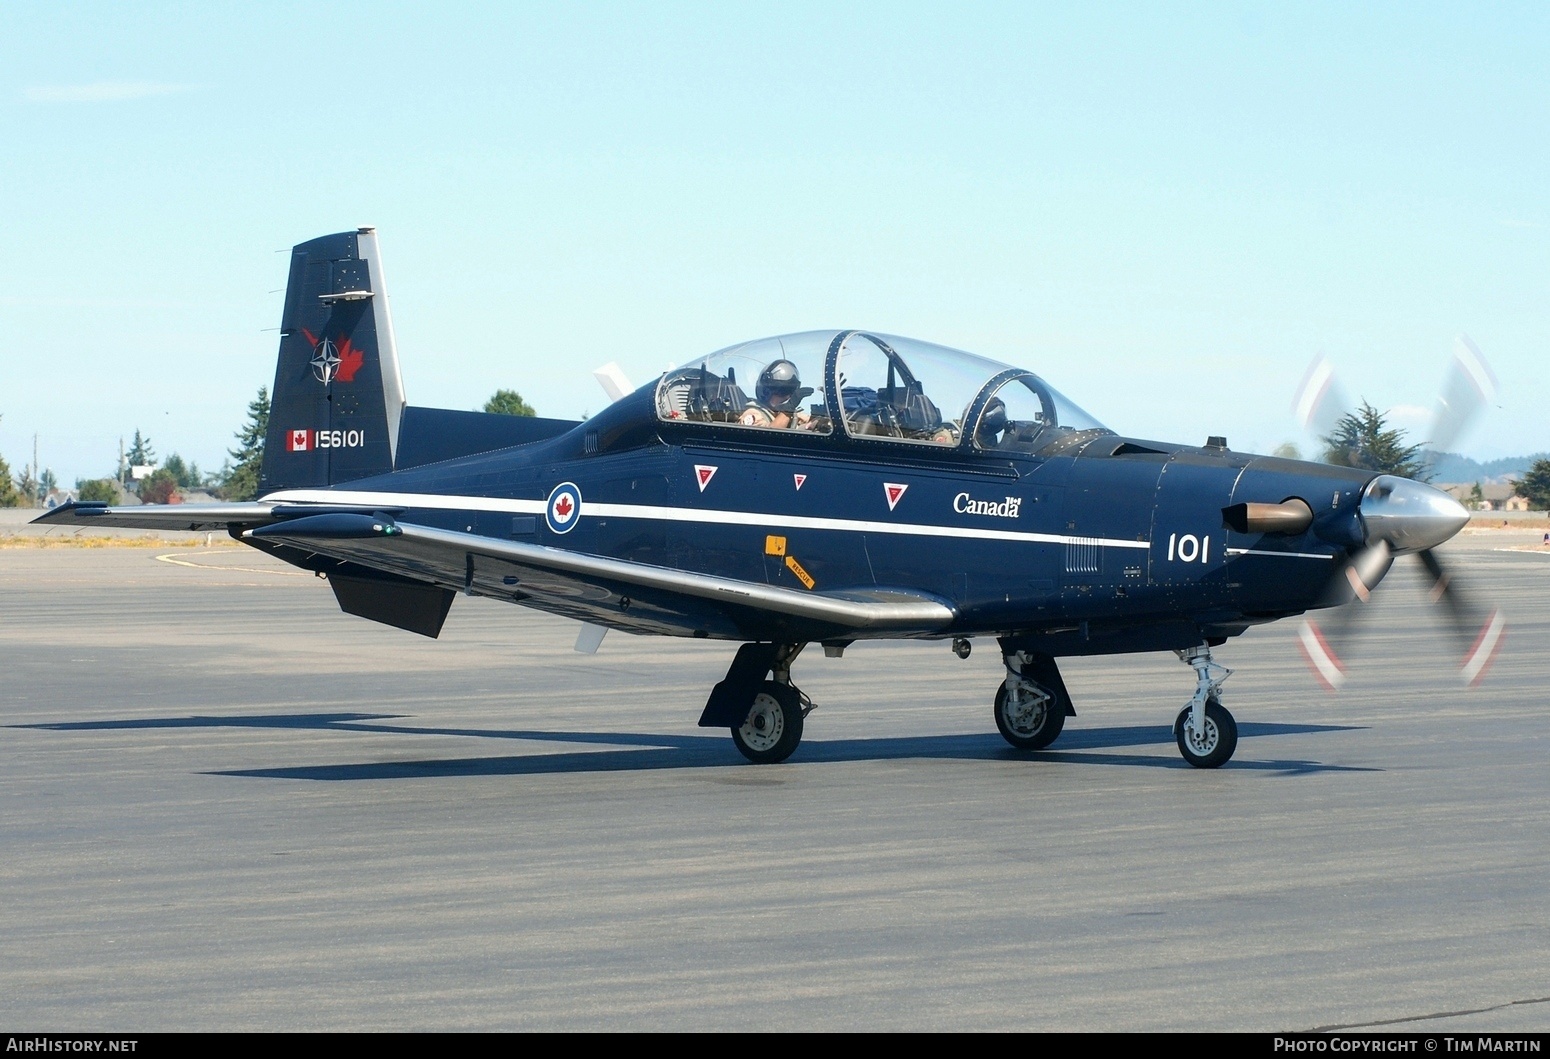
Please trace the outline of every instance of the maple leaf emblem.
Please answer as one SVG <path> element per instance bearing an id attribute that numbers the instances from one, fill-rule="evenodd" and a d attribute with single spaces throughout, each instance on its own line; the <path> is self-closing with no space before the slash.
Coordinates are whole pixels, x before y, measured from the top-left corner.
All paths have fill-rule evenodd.
<path id="1" fill-rule="evenodd" d="M 562 495 L 555 505 L 555 510 L 560 519 L 563 520 L 567 518 L 573 506 L 568 496 Z"/>
<path id="2" fill-rule="evenodd" d="M 314 355 L 311 361 L 315 376 L 326 385 L 336 380 L 342 382 L 353 382 L 356 374 L 364 364 L 364 351 L 356 348 L 347 336 L 341 335 L 337 345 L 326 338 L 320 340 L 304 327 L 301 332 L 314 347 Z"/>
<path id="3" fill-rule="evenodd" d="M 353 382 L 356 374 L 363 365 L 364 361 L 364 352 L 354 347 L 348 337 L 341 336 L 337 346 L 338 358 L 339 362 L 336 371 L 336 376 L 339 381 L 348 383 Z"/>

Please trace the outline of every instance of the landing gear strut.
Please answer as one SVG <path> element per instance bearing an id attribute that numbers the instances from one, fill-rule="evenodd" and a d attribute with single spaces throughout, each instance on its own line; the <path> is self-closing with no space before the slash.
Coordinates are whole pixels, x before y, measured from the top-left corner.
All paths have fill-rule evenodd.
<path id="1" fill-rule="evenodd" d="M 1235 751 L 1238 735 L 1234 717 L 1221 705 L 1220 688 L 1232 671 L 1213 662 L 1209 645 L 1202 645 L 1175 653 L 1196 671 L 1197 687 L 1194 695 L 1175 720 L 1174 732 L 1179 750 L 1188 763 L 1199 768 L 1215 768 L 1227 762 Z"/>
<path id="2" fill-rule="evenodd" d="M 1006 677 L 995 695 L 994 714 L 998 730 L 1012 747 L 1024 750 L 1037 750 L 1049 746 L 1061 733 L 1070 705 L 1070 700 L 1053 659 L 1025 652 L 1003 650 Z"/>

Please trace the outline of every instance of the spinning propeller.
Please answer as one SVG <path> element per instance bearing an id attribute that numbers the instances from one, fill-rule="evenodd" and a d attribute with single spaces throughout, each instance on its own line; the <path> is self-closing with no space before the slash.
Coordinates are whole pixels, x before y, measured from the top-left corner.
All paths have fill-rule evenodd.
<path id="1" fill-rule="evenodd" d="M 1455 499 L 1428 485 L 1385 474 L 1368 484 L 1355 513 L 1346 520 L 1315 527 L 1315 533 L 1328 542 L 1346 547 L 1348 552 L 1326 585 L 1319 606 L 1336 608 L 1321 623 L 1307 617 L 1299 633 L 1300 646 L 1315 675 L 1332 692 L 1345 683 L 1347 668 L 1341 656 L 1356 633 L 1372 593 L 1399 555 L 1414 554 L 1429 576 L 1429 600 L 1439 612 L 1461 652 L 1460 676 L 1470 686 L 1480 682 L 1502 644 L 1506 621 L 1498 608 L 1483 608 L 1463 594 L 1433 550 L 1465 526 L 1470 514 Z M 1481 352 L 1468 337 L 1458 336 L 1450 369 L 1436 407 L 1426 443 L 1433 452 L 1446 452 L 1496 394 L 1496 381 Z M 1301 424 L 1322 436 L 1332 433 L 1347 409 L 1328 359 L 1318 356 L 1303 379 L 1293 406 Z"/>

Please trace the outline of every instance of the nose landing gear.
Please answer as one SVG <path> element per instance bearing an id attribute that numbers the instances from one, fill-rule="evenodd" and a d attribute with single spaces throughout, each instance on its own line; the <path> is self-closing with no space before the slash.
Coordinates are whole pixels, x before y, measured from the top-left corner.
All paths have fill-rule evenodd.
<path id="1" fill-rule="evenodd" d="M 1176 718 L 1174 732 L 1180 753 L 1189 764 L 1198 768 L 1215 768 L 1227 762 L 1235 751 L 1238 735 L 1235 720 L 1220 702 L 1220 688 L 1232 671 L 1213 662 L 1209 645 L 1202 645 L 1176 653 L 1181 660 L 1195 669 L 1198 685 L 1193 697 Z"/>

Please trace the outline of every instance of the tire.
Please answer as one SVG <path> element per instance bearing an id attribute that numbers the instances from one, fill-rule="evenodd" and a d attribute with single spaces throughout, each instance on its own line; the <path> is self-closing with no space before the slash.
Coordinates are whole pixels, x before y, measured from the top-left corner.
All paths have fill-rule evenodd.
<path id="1" fill-rule="evenodd" d="M 997 728 L 1009 744 L 1020 750 L 1038 750 L 1050 746 L 1062 732 L 1069 704 L 1059 691 L 1041 687 L 1051 695 L 1041 705 L 1025 709 L 1018 716 L 1009 716 L 1007 690 L 1004 683 L 997 690 L 994 702 L 994 711 Z"/>
<path id="2" fill-rule="evenodd" d="M 731 729 L 732 738 L 739 751 L 754 764 L 772 764 L 784 761 L 795 751 L 802 737 L 804 719 L 799 696 L 794 687 L 766 680 L 758 688 L 744 723 Z"/>
<path id="3" fill-rule="evenodd" d="M 1216 699 L 1210 699 L 1206 707 L 1206 733 L 1198 742 L 1190 737 L 1186 726 L 1191 710 L 1187 705 L 1176 719 L 1174 729 L 1177 744 L 1181 754 L 1190 765 L 1199 768 L 1216 768 L 1227 762 L 1235 751 L 1238 735 L 1235 719 Z"/>

